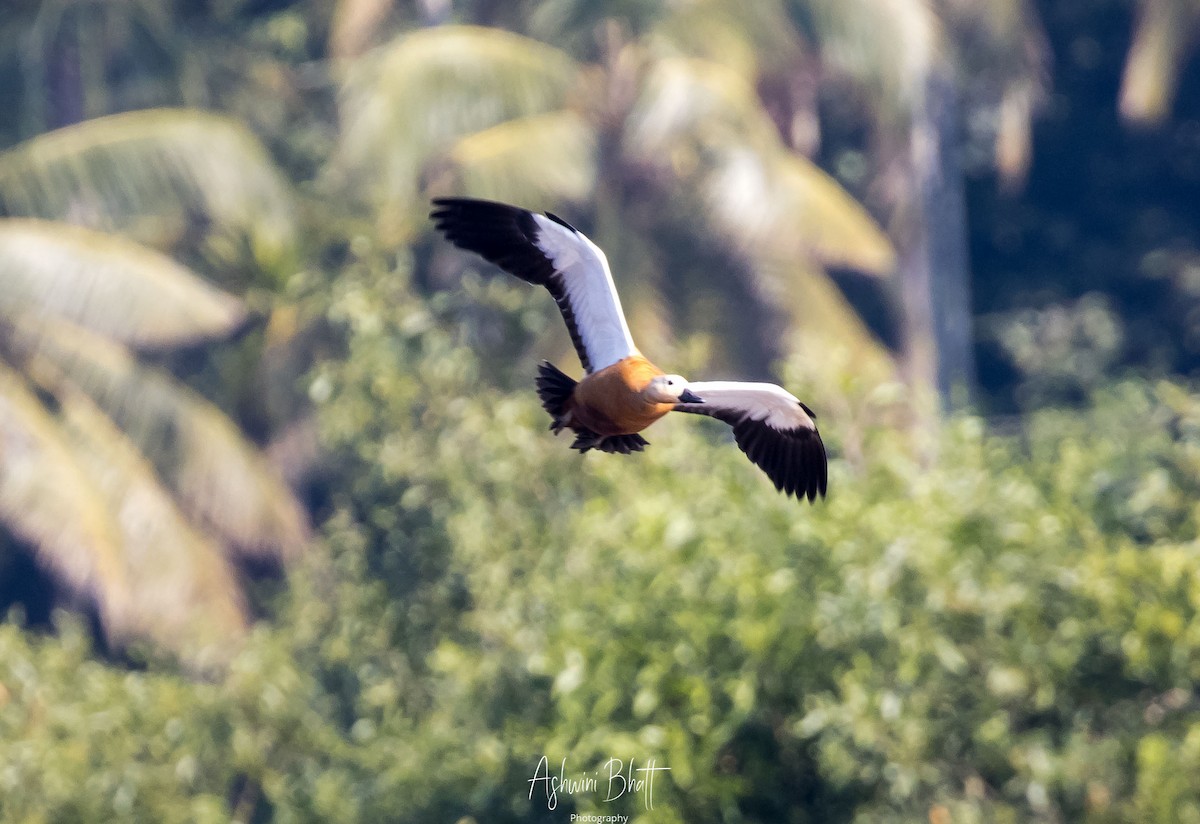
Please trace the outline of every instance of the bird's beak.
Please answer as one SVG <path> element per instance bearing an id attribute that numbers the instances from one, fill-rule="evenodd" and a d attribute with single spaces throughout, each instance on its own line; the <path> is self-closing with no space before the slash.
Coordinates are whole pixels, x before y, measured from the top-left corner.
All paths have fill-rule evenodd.
<path id="1" fill-rule="evenodd" d="M 684 389 L 679 398 L 679 401 L 683 403 L 704 403 L 703 399 L 689 389 Z"/>

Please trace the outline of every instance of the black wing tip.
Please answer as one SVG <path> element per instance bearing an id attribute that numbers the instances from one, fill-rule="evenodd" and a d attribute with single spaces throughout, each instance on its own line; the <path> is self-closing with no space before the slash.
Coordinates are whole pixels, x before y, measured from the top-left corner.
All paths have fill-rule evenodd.
<path id="1" fill-rule="evenodd" d="M 547 211 L 544 213 L 547 218 L 577 234 L 579 234 L 579 230 L 557 215 L 551 212 Z"/>
<path id="2" fill-rule="evenodd" d="M 537 244 L 538 230 L 533 213 L 519 207 L 493 201 L 454 197 L 434 199 L 430 217 L 436 229 L 454 246 L 476 254 L 526 282 L 550 287 L 553 294 L 556 290 L 551 282 L 555 276 L 554 266 Z"/>
<path id="3" fill-rule="evenodd" d="M 529 283 L 546 287 L 558 305 L 585 371 L 591 373 L 592 367 L 575 318 L 575 313 L 554 263 L 537 242 L 542 229 L 535 220 L 535 214 L 522 208 L 494 201 L 456 197 L 440 197 L 432 200 L 433 208 L 429 217 L 450 244 L 476 254 L 505 271 Z M 548 215 L 549 219 L 579 234 L 576 230 L 556 215 Z"/>
<path id="4" fill-rule="evenodd" d="M 433 197 L 430 202 L 432 207 L 429 216 L 433 220 L 448 213 L 463 211 L 481 213 L 490 212 L 494 214 L 511 213 L 536 214 L 533 210 L 505 202 L 487 199 L 459 196 Z M 554 222 L 578 234 L 578 229 L 553 212 L 547 211 L 541 213 Z"/>
<path id="5" fill-rule="evenodd" d="M 494 200 L 456 196 L 446 196 L 431 199 L 431 210 L 427 216 L 436 223 L 457 217 L 468 217 L 514 215 L 518 214 L 532 216 L 535 212 L 526 208 Z M 576 234 L 580 234 L 579 230 L 560 216 L 550 211 L 544 211 L 544 216 Z"/>
<path id="6" fill-rule="evenodd" d="M 760 421 L 744 418 L 733 424 L 736 443 L 749 459 L 765 473 L 779 491 L 788 497 L 794 497 L 799 501 L 807 498 L 810 504 L 815 503 L 817 497 L 826 497 L 828 462 L 823 442 L 815 428 L 799 428 L 788 430 L 777 430 Z"/>
<path id="7" fill-rule="evenodd" d="M 458 212 L 464 207 L 468 208 L 477 201 L 467 198 L 449 197 L 433 198 L 430 203 L 432 207 L 428 217 L 436 223 L 449 217 Z"/>
<path id="8" fill-rule="evenodd" d="M 813 430 L 803 430 L 807 433 L 803 438 L 800 448 L 804 453 L 804 462 L 805 470 L 802 477 L 797 479 L 804 487 L 797 487 L 797 500 L 806 496 L 810 504 L 815 504 L 817 497 L 824 499 L 827 493 L 828 471 L 828 460 L 824 445 L 817 431 Z"/>
<path id="9" fill-rule="evenodd" d="M 433 197 L 430 201 L 434 211 L 459 208 L 502 208 L 508 210 L 528 211 L 520 207 L 502 202 L 487 199 L 458 196 Z"/>
<path id="10" fill-rule="evenodd" d="M 456 198 L 434 198 L 429 202 L 433 206 L 430 212 L 430 219 L 442 229 L 440 223 L 464 221 L 480 221 L 480 219 L 515 218 L 525 215 L 532 216 L 533 212 L 508 203 L 501 203 L 497 200 L 486 200 L 479 198 Z"/>

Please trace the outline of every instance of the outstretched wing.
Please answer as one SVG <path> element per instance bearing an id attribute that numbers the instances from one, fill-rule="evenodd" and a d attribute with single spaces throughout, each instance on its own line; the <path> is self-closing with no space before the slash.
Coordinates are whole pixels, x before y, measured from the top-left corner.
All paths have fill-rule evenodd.
<path id="1" fill-rule="evenodd" d="M 558 304 L 584 369 L 590 374 L 637 353 L 624 316 L 609 267 L 602 251 L 581 233 L 555 215 L 542 215 L 502 203 L 464 198 L 443 198 L 434 200 L 430 218 L 452 244 L 475 253 L 525 281 L 546 287 Z"/>
<path id="2" fill-rule="evenodd" d="M 674 407 L 676 411 L 707 415 L 731 424 L 737 444 L 748 457 L 767 474 L 779 490 L 798 498 L 805 497 L 811 502 L 819 495 L 824 496 L 827 488 L 827 456 L 814 420 L 815 415 L 802 402 L 780 387 L 772 384 L 716 381 L 689 383 L 688 388 L 702 399 L 703 403 L 681 403 Z"/>

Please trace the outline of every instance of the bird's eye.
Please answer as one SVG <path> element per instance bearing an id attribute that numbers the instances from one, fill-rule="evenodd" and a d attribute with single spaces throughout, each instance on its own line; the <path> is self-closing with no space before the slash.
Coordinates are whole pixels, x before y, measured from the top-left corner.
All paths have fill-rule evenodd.
<path id="1" fill-rule="evenodd" d="M 668 386 L 673 386 L 674 384 L 673 380 L 668 379 L 666 382 Z"/>

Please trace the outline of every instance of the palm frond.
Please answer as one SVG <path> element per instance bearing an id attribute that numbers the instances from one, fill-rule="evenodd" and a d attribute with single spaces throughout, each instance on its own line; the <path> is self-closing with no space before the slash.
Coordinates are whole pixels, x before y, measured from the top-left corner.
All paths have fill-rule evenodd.
<path id="1" fill-rule="evenodd" d="M 942 32 L 934 7 L 926 0 L 807 0 L 803 5 L 806 19 L 827 68 L 851 79 L 871 94 L 874 111 L 887 118 L 900 118 L 915 110 L 924 100 L 926 80 L 943 47 Z"/>
<path id="2" fill-rule="evenodd" d="M 750 84 L 726 68 L 695 59 L 662 60 L 653 71 L 642 98 L 635 107 L 625 139 L 626 150 L 692 185 L 706 205 L 710 220 L 747 254 L 812 260 L 822 264 L 847 266 L 880 276 L 890 273 L 894 263 L 894 251 L 886 236 L 862 206 L 814 163 L 786 148 Z"/>
<path id="3" fill-rule="evenodd" d="M 841 375 L 854 374 L 868 385 L 894 380 L 897 373 L 896 363 L 888 349 L 869 329 L 832 280 L 818 267 L 808 267 L 793 260 L 761 259 L 753 263 L 756 270 L 756 283 L 771 304 L 783 308 L 790 318 L 789 347 L 805 365 L 805 380 L 836 383 Z"/>
<path id="4" fill-rule="evenodd" d="M 183 516 L 151 466 L 132 443 L 90 399 L 78 390 L 64 385 L 57 394 L 64 429 L 77 462 L 100 490 L 118 527 L 130 591 L 129 608 L 122 626 L 107 628 L 114 640 L 149 639 L 159 648 L 171 651 L 195 666 L 203 667 L 224 660 L 232 642 L 243 635 L 247 625 L 246 612 L 236 578 L 218 543 L 198 532 Z"/>
<path id="5" fill-rule="evenodd" d="M 396 4 L 396 0 L 338 0 L 334 8 L 330 23 L 329 52 L 334 58 L 352 58 L 364 53 L 377 35 L 380 28 Z"/>
<path id="6" fill-rule="evenodd" d="M 891 275 L 896 257 L 889 239 L 865 209 L 826 173 L 802 156 L 781 151 L 765 157 L 745 149 L 730 149 L 712 169 L 703 182 L 710 218 L 734 243 L 752 256 L 764 254 L 785 259 L 807 259 L 828 266 L 840 266 L 879 276 Z"/>
<path id="7" fill-rule="evenodd" d="M 94 597 L 106 626 L 125 626 L 131 603 L 128 571 L 121 557 L 120 535 L 103 495 L 76 462 L 72 447 L 55 420 L 21 376 L 0 361 L 0 517 L 10 531 L 32 545 L 45 565 L 73 590 Z"/>
<path id="8" fill-rule="evenodd" d="M 671 12 L 671 4 L 656 0 L 623 0 L 619 4 L 599 3 L 594 0 L 540 0 L 524 20 L 532 34 L 548 42 L 563 44 L 574 53 L 594 45 L 594 33 L 603 25 L 616 19 L 632 34 L 639 35 L 655 22 Z"/>
<path id="9" fill-rule="evenodd" d="M 124 113 L 91 120 L 32 138 L 0 155 L 0 213 L 11 216 L 59 219 L 101 230 L 121 232 L 160 248 L 179 243 L 199 228 L 205 252 L 222 261 L 238 261 L 247 245 L 257 264 L 274 267 L 289 252 L 295 240 L 292 192 L 258 140 L 237 121 L 220 115 L 190 110 L 157 109 Z"/>
<path id="10" fill-rule="evenodd" d="M 424 205 L 416 203 L 420 180 L 429 164 L 442 157 L 445 149 L 461 138 L 513 119 L 562 109 L 579 71 L 571 57 L 547 45 L 500 30 L 466 26 L 443 26 L 406 34 L 352 65 L 341 94 L 342 139 L 332 168 L 350 183 L 365 185 L 381 214 L 381 225 L 388 237 L 403 237 L 423 215 Z"/>
<path id="11" fill-rule="evenodd" d="M 708 161 L 707 152 L 716 147 L 739 145 L 762 151 L 773 150 L 779 143 L 778 134 L 749 81 L 730 68 L 714 62 L 690 58 L 666 58 L 655 62 L 627 119 L 623 140 L 624 149 L 635 157 L 654 164 L 667 164 L 679 175 Z"/>
<path id="12" fill-rule="evenodd" d="M 645 39 L 649 50 L 659 58 L 688 56 L 719 64 L 733 71 L 746 80 L 752 81 L 762 73 L 778 69 L 798 53 L 800 40 L 780 0 L 763 0 L 749 4 L 735 0 L 702 0 L 679 6 L 656 23 Z"/>
<path id="13" fill-rule="evenodd" d="M 448 158 L 461 185 L 456 190 L 480 197 L 513 202 L 578 201 L 585 199 L 594 187 L 596 171 L 596 136 L 594 128 L 579 114 L 569 109 L 511 120 L 465 137 L 458 141 L 449 153 Z"/>
<path id="14" fill-rule="evenodd" d="M 1120 112 L 1127 120 L 1150 124 L 1160 122 L 1169 114 L 1183 64 L 1194 43 L 1200 14 L 1200 3 L 1174 0 L 1141 0 L 1137 25 L 1127 58 L 1120 89 Z"/>
<path id="15" fill-rule="evenodd" d="M 1010 189 L 1018 187 L 1024 182 L 1032 161 L 1032 130 L 1034 110 L 1040 97 L 1040 91 L 1033 84 L 1013 81 L 1005 91 L 997 108 L 996 121 L 996 135 L 994 147 L 994 163 L 1004 185 Z"/>
<path id="16" fill-rule="evenodd" d="M 123 430 L 155 467 L 188 517 L 238 552 L 253 556 L 292 559 L 302 550 L 308 539 L 306 518 L 297 500 L 258 450 L 243 437 L 231 420 L 220 410 L 164 372 L 137 363 L 123 348 L 80 329 L 57 324 L 18 322 L 10 327 L 4 345 L 25 363 L 42 356 L 60 370 L 67 381 L 88 395 Z"/>
<path id="17" fill-rule="evenodd" d="M 994 161 L 1004 186 L 1013 190 L 1023 184 L 1031 161 L 1032 119 L 1046 98 L 1048 80 L 1049 46 L 1034 4 L 1026 0 L 993 0 L 987 3 L 953 4 L 937 9 L 942 22 L 953 35 L 957 68 L 965 98 L 973 109 L 981 104 L 994 110 Z"/>
<path id="18" fill-rule="evenodd" d="M 61 223 L 29 219 L 0 219 L 0 314 L 11 317 L 54 316 L 74 323 L 98 334 L 138 348 L 158 348 L 182 345 L 228 335 L 246 318 L 240 301 L 206 283 L 185 267 L 159 253 L 124 238 Z"/>

